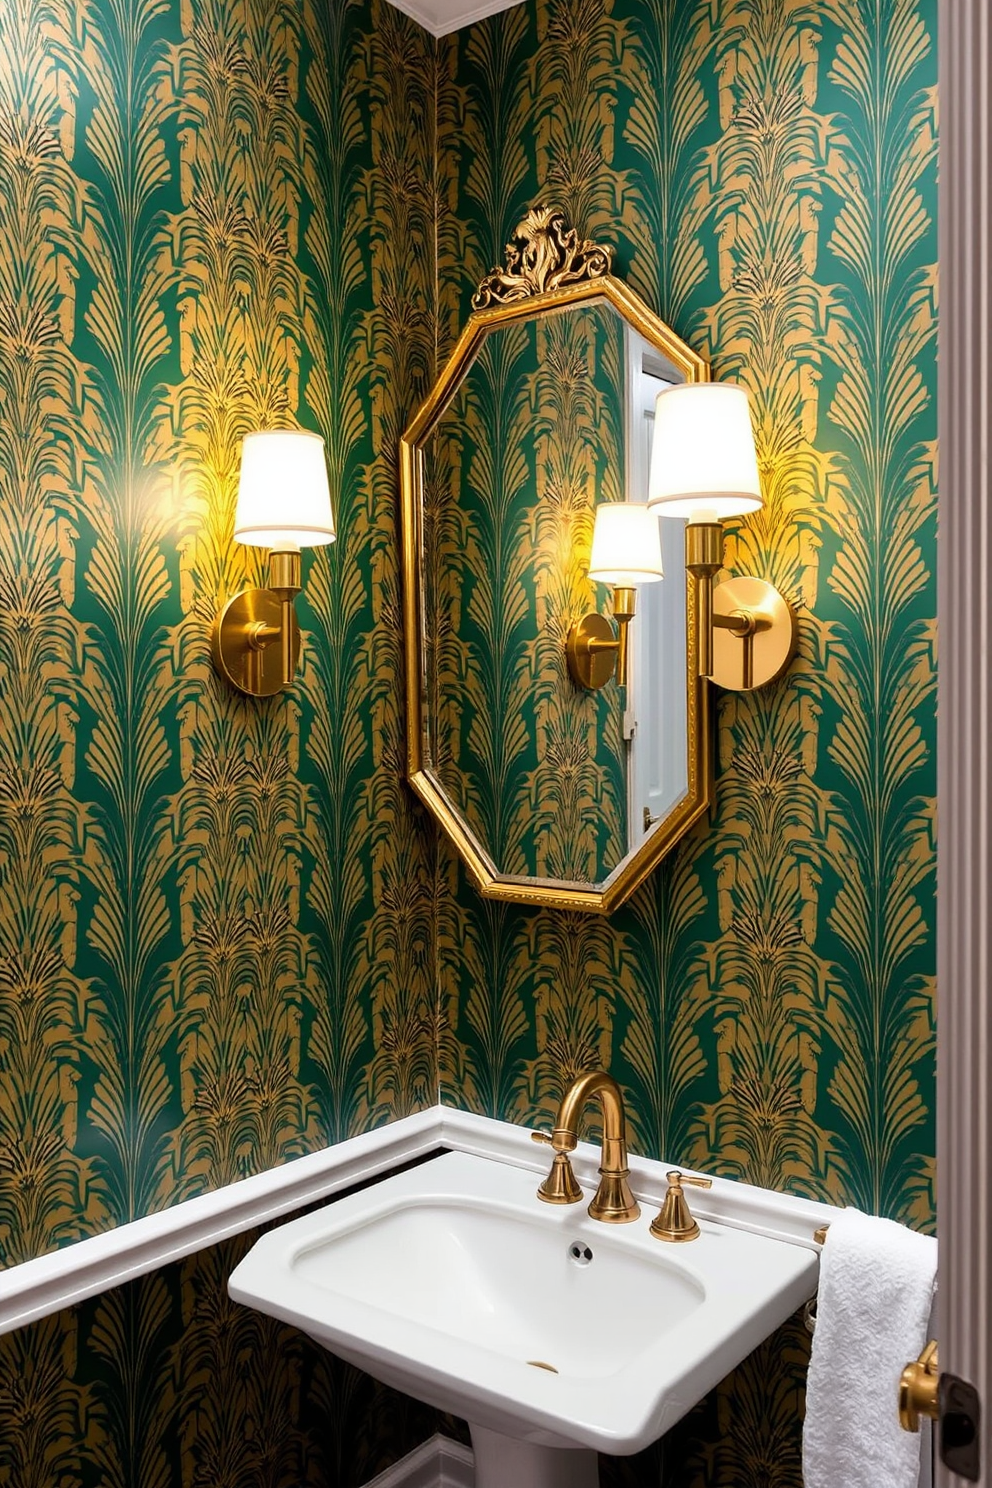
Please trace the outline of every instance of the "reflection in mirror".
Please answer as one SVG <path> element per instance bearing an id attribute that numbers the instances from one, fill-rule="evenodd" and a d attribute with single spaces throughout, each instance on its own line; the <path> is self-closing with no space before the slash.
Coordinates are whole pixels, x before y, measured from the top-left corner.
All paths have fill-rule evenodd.
<path id="1" fill-rule="evenodd" d="M 686 796 L 689 778 L 687 699 L 685 676 L 688 637 L 684 561 L 685 555 L 684 520 L 660 519 L 662 559 L 667 582 L 644 587 L 638 599 L 638 615 L 632 638 L 632 658 L 624 718 L 624 737 L 628 741 L 629 845 L 631 850 Z M 628 500 L 647 502 L 656 397 L 661 390 L 684 380 L 680 371 L 631 326 L 626 327 L 627 373 Z"/>
<path id="2" fill-rule="evenodd" d="M 605 609 L 612 590 L 589 580 L 587 570 L 595 508 L 602 502 L 646 499 L 653 400 L 662 385 L 683 380 L 677 370 L 605 301 L 569 306 L 492 328 L 424 448 L 424 595 L 426 626 L 427 751 L 434 774 L 502 874 L 590 885 L 601 883 L 641 841 L 647 828 L 685 796 L 688 788 L 685 573 L 682 522 L 665 521 L 665 581 L 642 587 L 633 626 L 633 654 L 626 690 L 613 680 L 597 692 L 577 688 L 568 675 L 563 644 L 573 623 L 591 609 Z"/>

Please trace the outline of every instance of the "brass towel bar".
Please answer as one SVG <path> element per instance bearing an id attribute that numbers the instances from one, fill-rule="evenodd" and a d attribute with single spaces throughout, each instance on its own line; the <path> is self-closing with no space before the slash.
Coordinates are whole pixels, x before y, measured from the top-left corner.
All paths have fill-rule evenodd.
<path id="1" fill-rule="evenodd" d="M 812 1336 L 816 1326 L 816 1295 L 804 1305 L 803 1316 L 804 1325 L 808 1333 Z M 815 1230 L 813 1236 L 814 1242 L 822 1246 L 826 1239 L 830 1224 L 824 1224 Z"/>

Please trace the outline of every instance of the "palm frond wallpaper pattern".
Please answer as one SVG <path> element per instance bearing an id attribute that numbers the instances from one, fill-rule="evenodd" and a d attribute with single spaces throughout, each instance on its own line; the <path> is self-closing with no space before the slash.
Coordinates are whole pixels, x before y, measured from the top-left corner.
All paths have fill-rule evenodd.
<path id="1" fill-rule="evenodd" d="M 532 1125 L 551 1118 L 564 1083 L 589 1062 L 610 1066 L 627 1091 L 634 1149 L 930 1226 L 934 1212 L 935 0 L 533 0 L 436 44 L 382 0 L 299 6 L 277 0 L 17 0 L 0 11 L 0 1261 L 10 1265 L 433 1100 L 439 1048 L 444 1099 Z M 403 790 L 395 445 L 515 220 L 545 195 L 618 249 L 618 268 L 661 315 L 754 399 L 767 508 L 729 534 L 726 565 L 773 578 L 800 609 L 801 654 L 770 692 L 719 702 L 717 809 L 611 921 L 494 906 L 472 893 Z M 223 1247 L 0 1340 L 0 1484 L 359 1484 L 433 1429 L 433 1419 L 223 1298 L 238 1246 Z M 206 642 L 216 603 L 261 569 L 229 541 L 240 433 L 294 418 L 326 435 L 339 541 L 307 562 L 302 675 L 292 695 L 260 708 L 220 690 Z M 604 1463 L 604 1484 L 797 1485 L 805 1336 L 790 1324 L 643 1458 Z"/>
<path id="2" fill-rule="evenodd" d="M 0 1258 L 9 1264 L 260 1170 L 434 1098 L 435 1035 L 430 967 L 432 856 L 397 776 L 401 750 L 397 555 L 393 531 L 396 435 L 432 372 L 431 274 L 426 250 L 397 256 L 392 239 L 428 244 L 433 207 L 427 186 L 432 137 L 405 129 L 411 107 L 429 122 L 433 94 L 426 46 L 409 23 L 349 3 L 326 16 L 281 0 L 125 0 L 105 5 L 23 0 L 0 17 L 0 89 L 2 488 L 2 896 Z M 240 436 L 249 429 L 299 421 L 326 433 L 339 532 L 337 544 L 308 558 L 303 676 L 297 690 L 266 705 L 224 689 L 209 662 L 209 623 L 223 597 L 264 574 L 258 553 L 230 542 Z M 389 334 L 388 301 L 408 306 L 403 343 Z M 390 184 L 405 169 L 413 183 L 406 200 Z"/>
<path id="3" fill-rule="evenodd" d="M 427 1407 L 388 1390 L 337 1359 L 296 1331 L 229 1300 L 225 1281 L 257 1236 L 253 1231 L 0 1339 L 0 1482 L 22 1488 L 93 1484 L 103 1488 L 188 1488 L 209 1483 L 220 1488 L 359 1488 L 443 1424 L 449 1434 L 458 1427 Z"/>
<path id="4" fill-rule="evenodd" d="M 718 806 L 627 907 L 603 923 L 504 907 L 492 913 L 459 888 L 453 940 L 441 942 L 450 1031 L 444 1088 L 459 1101 L 470 1069 L 473 1089 L 512 1092 L 493 1113 L 533 1123 L 554 1113 L 532 1105 L 536 1060 L 561 1052 L 548 1086 L 551 1102 L 579 1060 L 588 1006 L 629 1092 L 633 1121 L 646 1149 L 773 1187 L 857 1203 L 924 1227 L 932 1221 L 933 1013 L 935 162 L 933 11 L 923 0 L 647 2 L 625 0 L 547 0 L 452 36 L 439 107 L 443 199 L 460 222 L 442 236 L 442 323 L 453 327 L 465 310 L 475 270 L 523 204 L 583 183 L 573 203 L 581 229 L 615 241 L 621 268 L 674 328 L 752 396 L 766 507 L 728 532 L 726 569 L 758 573 L 787 592 L 800 614 L 800 651 L 786 678 L 769 690 L 718 699 Z M 494 997 L 519 1038 L 498 1044 L 512 1067 L 482 1076 Z M 464 953 L 489 934 L 500 940 L 498 961 Z M 507 82 L 506 58 L 527 55 L 526 82 Z M 478 981 L 484 964 L 500 971 L 491 995 Z M 650 233 L 640 207 L 654 202 Z"/>
<path id="5" fill-rule="evenodd" d="M 433 374 L 433 46 L 386 4 L 297 5 L 285 0 L 19 0 L 0 9 L 0 1264 L 9 1265 L 273 1165 L 436 1099 L 437 1037 L 432 969 L 433 848 L 400 780 L 402 738 L 395 474 L 397 437 Z M 245 1241 L 205 1254 L 0 1340 L 0 1484 L 102 1483 L 120 1488 L 362 1482 L 431 1432 L 435 1418 L 226 1299 L 225 1280 Z M 326 436 L 338 543 L 305 561 L 303 673 L 292 693 L 263 705 L 238 698 L 218 683 L 209 658 L 209 624 L 223 598 L 264 573 L 258 555 L 230 543 L 240 437 L 249 428 L 298 422 Z"/>

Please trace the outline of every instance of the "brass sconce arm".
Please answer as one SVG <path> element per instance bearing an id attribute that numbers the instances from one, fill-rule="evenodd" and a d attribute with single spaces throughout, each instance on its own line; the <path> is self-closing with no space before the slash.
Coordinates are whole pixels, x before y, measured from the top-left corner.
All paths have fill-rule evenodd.
<path id="1" fill-rule="evenodd" d="M 294 604 L 295 597 L 301 588 L 301 556 L 299 551 L 271 552 L 270 559 L 270 588 L 280 602 L 282 616 L 279 634 L 283 685 L 288 687 L 292 682 L 296 667 L 293 643 L 294 626 L 298 635 Z"/>
<path id="2" fill-rule="evenodd" d="M 269 589 L 245 589 L 232 598 L 218 615 L 212 634 L 212 649 L 216 669 L 238 690 L 252 696 L 271 696 L 292 684 L 300 653 L 300 633 L 293 602 L 301 587 L 301 556 L 299 551 L 271 552 L 270 559 L 271 583 Z"/>
<path id="3" fill-rule="evenodd" d="M 592 611 L 570 628 L 566 643 L 566 654 L 570 675 L 577 685 L 594 690 L 603 686 L 615 673 L 618 686 L 626 686 L 629 626 L 636 609 L 636 591 L 634 587 L 614 586 L 613 618 L 617 634 L 604 617 Z"/>
<path id="4" fill-rule="evenodd" d="M 725 614 L 714 611 L 712 617 L 713 629 L 721 628 L 729 632 L 731 636 L 742 641 L 741 664 L 741 690 L 751 690 L 754 686 L 754 636 L 773 627 L 773 616 L 740 608 L 731 614 Z"/>
<path id="5" fill-rule="evenodd" d="M 685 529 L 686 567 L 695 579 L 697 625 L 698 672 L 701 677 L 711 677 L 713 669 L 713 577 L 721 568 L 724 536 L 722 523 L 689 522 Z"/>
<path id="6" fill-rule="evenodd" d="M 721 522 L 689 522 L 685 528 L 686 568 L 694 577 L 699 677 L 711 678 L 721 687 L 732 690 L 751 690 L 776 680 L 785 669 L 794 651 L 796 638 L 795 617 L 787 601 L 769 582 L 749 577 L 734 578 L 714 587 L 713 578 L 722 565 L 723 531 Z"/>

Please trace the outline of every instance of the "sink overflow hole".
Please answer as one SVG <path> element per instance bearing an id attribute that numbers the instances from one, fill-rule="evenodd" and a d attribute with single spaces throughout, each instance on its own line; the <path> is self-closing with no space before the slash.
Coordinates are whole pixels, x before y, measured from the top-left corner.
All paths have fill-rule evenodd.
<path id="1" fill-rule="evenodd" d="M 550 1372 L 557 1374 L 559 1373 L 558 1369 L 551 1364 L 544 1361 L 534 1360 L 527 1360 L 528 1365 Z"/>
<path id="2" fill-rule="evenodd" d="M 585 1266 L 589 1264 L 593 1259 L 593 1253 L 590 1247 L 583 1242 L 575 1241 L 568 1247 L 568 1256 L 576 1265 Z"/>

